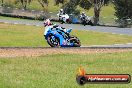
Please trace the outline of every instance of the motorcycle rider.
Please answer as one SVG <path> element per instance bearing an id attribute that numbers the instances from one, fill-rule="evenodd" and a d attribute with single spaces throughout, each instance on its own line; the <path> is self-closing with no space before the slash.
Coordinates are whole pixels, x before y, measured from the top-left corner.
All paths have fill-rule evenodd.
<path id="1" fill-rule="evenodd" d="M 80 16 L 81 20 L 84 20 L 87 16 L 84 11 L 83 13 L 82 11 L 82 14 Z"/>
<path id="2" fill-rule="evenodd" d="M 44 22 L 45 32 L 44 33 L 44 37 L 47 41 L 50 46 L 53 47 L 59 47 L 57 46 L 66 47 L 80 47 L 81 46 L 80 41 L 77 37 L 73 36 L 70 35 L 70 33 L 72 29 L 66 29 L 59 26 L 55 24 L 51 23 L 49 19 L 46 19 Z M 50 34 L 51 32 L 51 36 Z"/>
<path id="3" fill-rule="evenodd" d="M 62 20 L 64 18 L 61 16 L 65 15 L 65 13 L 63 9 L 60 9 L 58 14 L 59 18 L 59 20 Z"/>
<path id="4" fill-rule="evenodd" d="M 65 14 L 63 9 L 60 9 L 59 14 L 58 12 L 59 16 L 60 18 L 60 16 Z"/>
<path id="5" fill-rule="evenodd" d="M 80 14 L 81 23 L 85 26 L 87 24 L 93 26 L 94 26 L 93 22 L 92 21 L 92 17 L 86 15 L 85 12 L 82 12 L 81 16 Z"/>
<path id="6" fill-rule="evenodd" d="M 49 31 L 51 27 L 53 29 L 51 30 L 55 30 L 58 29 L 64 31 L 66 33 L 71 33 L 69 32 L 73 29 L 68 29 L 61 27 L 58 25 L 51 23 L 50 19 L 46 19 L 44 22 L 45 32 L 44 30 L 44 35 L 45 37 L 48 31 L 48 29 Z"/>
<path id="7" fill-rule="evenodd" d="M 44 25 L 45 29 L 44 34 L 45 37 L 49 29 L 49 27 L 53 27 L 51 26 L 52 24 L 49 19 L 45 19 L 47 20 L 44 20 Z"/>

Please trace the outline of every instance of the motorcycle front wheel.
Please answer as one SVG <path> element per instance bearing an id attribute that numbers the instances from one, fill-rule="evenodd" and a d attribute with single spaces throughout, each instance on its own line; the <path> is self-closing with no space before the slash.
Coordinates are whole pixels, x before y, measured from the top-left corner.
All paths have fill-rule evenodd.
<path id="1" fill-rule="evenodd" d="M 49 35 L 47 38 L 47 40 L 48 44 L 52 47 L 59 47 L 60 45 L 59 38 L 58 38 L 53 35 Z"/>

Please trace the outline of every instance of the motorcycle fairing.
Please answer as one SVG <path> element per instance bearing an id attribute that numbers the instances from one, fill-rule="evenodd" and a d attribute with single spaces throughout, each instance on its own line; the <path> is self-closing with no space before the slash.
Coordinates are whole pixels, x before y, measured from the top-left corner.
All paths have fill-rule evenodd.
<path id="1" fill-rule="evenodd" d="M 60 46 L 63 47 L 71 47 L 75 44 L 71 43 L 69 43 L 71 42 L 67 40 L 69 40 L 67 36 L 66 38 L 66 36 L 65 32 L 64 32 L 60 30 L 53 30 L 50 28 L 47 32 L 46 36 L 45 37 L 47 41 L 47 37 L 52 34 L 53 35 L 57 38 L 59 38 Z M 70 33 L 72 29 L 70 29 L 66 32 Z"/>

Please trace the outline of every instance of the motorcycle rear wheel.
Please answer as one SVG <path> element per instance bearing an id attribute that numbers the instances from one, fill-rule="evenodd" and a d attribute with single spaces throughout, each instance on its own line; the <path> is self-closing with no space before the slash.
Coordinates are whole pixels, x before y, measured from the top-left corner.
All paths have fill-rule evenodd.
<path id="1" fill-rule="evenodd" d="M 68 19 L 65 21 L 69 24 L 71 24 L 72 23 L 70 19 Z"/>
<path id="2" fill-rule="evenodd" d="M 86 22 L 86 21 L 82 21 L 82 23 L 85 27 L 87 23 Z"/>
<path id="3" fill-rule="evenodd" d="M 92 26 L 94 26 L 94 25 L 90 20 L 88 24 Z"/>
<path id="4" fill-rule="evenodd" d="M 70 42 L 74 43 L 73 47 L 80 47 L 81 45 L 81 43 L 79 39 L 75 36 L 70 36 Z"/>

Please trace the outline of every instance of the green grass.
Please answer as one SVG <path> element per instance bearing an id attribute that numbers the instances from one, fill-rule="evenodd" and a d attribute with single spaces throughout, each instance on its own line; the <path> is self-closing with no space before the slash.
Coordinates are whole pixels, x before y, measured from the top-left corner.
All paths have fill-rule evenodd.
<path id="1" fill-rule="evenodd" d="M 20 25 L 4 24 L 0 24 L 1 25 L 0 28 L 0 42 L 1 40 L 0 46 L 47 46 L 47 44 L 43 37 L 43 29 L 42 27 L 28 26 Z"/>
<path id="2" fill-rule="evenodd" d="M 47 42 L 46 41 L 43 36 L 44 28 L 42 27 L 30 26 L 22 25 L 18 25 L 8 24 L 0 23 L 0 45 L 1 47 L 10 46 L 8 47 L 13 46 L 31 46 L 35 47 L 48 46 Z M 73 30 L 72 35 L 74 35 L 78 37 L 79 38 L 80 38 L 82 45 L 101 45 L 114 44 L 131 43 L 132 41 L 132 36 L 122 35 L 116 35 L 108 33 L 104 33 L 96 32 L 81 30 Z"/>
<path id="3" fill-rule="evenodd" d="M 104 33 L 91 31 L 86 31 L 82 30 L 84 31 L 80 30 L 82 31 L 74 30 L 73 33 L 74 35 L 78 36 L 78 39 L 79 37 L 82 43 L 82 45 L 105 45 L 118 44 L 122 44 L 127 43 L 130 42 L 128 43 L 132 42 L 132 36 L 122 35 L 108 33 Z"/>
<path id="4" fill-rule="evenodd" d="M 0 88 L 79 88 L 82 86 L 79 86 L 76 82 L 75 78 L 78 71 L 79 66 L 82 65 L 88 74 L 128 74 L 132 75 L 132 52 L 127 52 L 125 53 L 119 53 L 95 54 L 79 55 L 75 54 L 65 54 L 49 55 L 38 57 L 32 57 L 28 58 L 24 57 L 16 58 L 1 58 L 0 61 Z M 88 84 L 81 87 L 83 88 L 130 88 L 132 87 L 132 83 L 128 84 Z"/>

